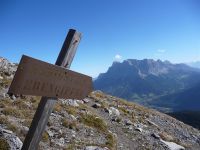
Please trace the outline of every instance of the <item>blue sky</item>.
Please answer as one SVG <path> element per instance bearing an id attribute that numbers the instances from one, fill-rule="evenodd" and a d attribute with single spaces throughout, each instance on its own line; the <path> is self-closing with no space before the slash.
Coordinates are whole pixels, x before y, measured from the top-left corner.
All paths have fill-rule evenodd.
<path id="1" fill-rule="evenodd" d="M 155 59 L 168 60 L 175 63 L 183 62 L 200 61 L 200 0 L 83 0 L 61 0 L 57 1 L 53 0 L 34 1 L 0 0 L 0 56 L 5 57 L 13 62 L 18 62 L 23 54 L 52 63 L 54 63 L 62 46 L 64 40 L 67 33 L 68 29 L 73 28 L 81 32 L 83 35 L 73 62 L 70 69 L 95 77 L 101 72 L 105 72 L 115 59 L 119 61 L 132 58 L 136 59 L 151 58 Z"/>

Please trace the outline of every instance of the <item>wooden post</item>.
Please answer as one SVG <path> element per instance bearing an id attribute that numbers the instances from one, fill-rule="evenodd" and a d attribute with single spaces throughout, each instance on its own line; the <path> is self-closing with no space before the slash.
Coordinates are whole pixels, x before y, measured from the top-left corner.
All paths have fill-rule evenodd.
<path id="1" fill-rule="evenodd" d="M 22 150 L 37 150 L 39 145 L 39 143 L 42 137 L 43 131 L 44 131 L 50 115 L 56 102 L 57 98 L 43 97 L 42 97 L 39 104 L 33 119 L 30 127 L 23 144 Z M 70 68 L 72 61 L 76 52 L 76 50 L 81 38 L 81 34 L 76 31 L 77 30 L 70 29 L 66 38 L 63 45 L 56 62 L 55 65 L 62 66 L 60 67 Z"/>

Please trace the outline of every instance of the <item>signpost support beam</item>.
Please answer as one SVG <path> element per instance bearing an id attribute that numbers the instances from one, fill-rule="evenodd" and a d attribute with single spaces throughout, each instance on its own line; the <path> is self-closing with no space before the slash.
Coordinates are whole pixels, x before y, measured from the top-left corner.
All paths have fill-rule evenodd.
<path id="1" fill-rule="evenodd" d="M 46 97 L 42 97 L 39 104 L 35 114 L 28 132 L 25 138 L 23 145 L 22 150 L 37 150 L 41 139 L 49 118 L 53 109 L 54 106 L 57 100 L 57 98 Z M 76 50 L 81 38 L 81 34 L 75 30 L 71 29 L 70 29 L 66 38 L 63 45 L 56 62 L 55 65 L 57 65 L 66 68 L 70 68 L 71 63 L 72 63 Z"/>

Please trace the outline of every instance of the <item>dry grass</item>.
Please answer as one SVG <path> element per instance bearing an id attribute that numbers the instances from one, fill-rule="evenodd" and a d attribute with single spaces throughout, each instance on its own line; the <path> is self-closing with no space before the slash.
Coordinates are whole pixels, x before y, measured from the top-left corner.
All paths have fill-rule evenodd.
<path id="1" fill-rule="evenodd" d="M 49 141 L 49 137 L 47 132 L 45 131 L 42 135 L 42 141 L 44 142 L 48 142 Z"/>
<path id="2" fill-rule="evenodd" d="M 115 149 L 116 145 L 116 141 L 112 134 L 111 133 L 107 133 L 109 134 L 106 136 L 107 143 L 106 141 L 106 147 L 108 147 L 110 149 Z"/>
<path id="3" fill-rule="evenodd" d="M 118 107 L 118 108 L 120 111 L 121 112 L 125 115 L 131 114 L 130 113 L 126 108 L 122 107 Z"/>
<path id="4" fill-rule="evenodd" d="M 25 119 L 22 123 L 24 126 L 29 127 L 30 127 L 32 120 L 33 119 Z"/>
<path id="5" fill-rule="evenodd" d="M 53 112 L 61 112 L 62 110 L 62 106 L 61 108 L 60 104 L 56 103 L 54 107 Z"/>
<path id="6" fill-rule="evenodd" d="M 15 101 L 14 100 L 13 105 L 19 109 L 28 109 L 29 107 L 28 106 L 24 101 L 24 100 L 19 99 Z"/>
<path id="7" fill-rule="evenodd" d="M 107 126 L 105 122 L 100 118 L 93 115 L 86 114 L 88 115 L 83 115 L 81 118 L 81 122 L 88 126 L 93 127 L 99 130 L 100 131 L 106 132 L 107 130 Z"/>
<path id="8" fill-rule="evenodd" d="M 73 115 L 77 115 L 78 111 L 78 108 L 77 107 L 69 106 L 63 106 L 65 111 L 69 114 Z"/>
<path id="9" fill-rule="evenodd" d="M 18 133 L 18 127 L 16 125 L 9 123 L 8 125 L 7 123 L 7 128 L 15 133 Z"/>
<path id="10" fill-rule="evenodd" d="M 100 92 L 96 91 L 91 93 L 90 92 L 89 97 L 99 100 L 97 99 L 102 99 L 106 98 L 106 95 Z"/>
<path id="11" fill-rule="evenodd" d="M 163 133 L 159 133 L 159 135 L 161 138 L 162 139 L 166 141 L 168 141 L 173 142 L 174 140 L 174 138 L 170 135 L 165 132 L 161 132 Z"/>
<path id="12" fill-rule="evenodd" d="M 0 138 L 0 150 L 10 150 L 10 147 L 6 140 L 2 138 Z"/>
<path id="13" fill-rule="evenodd" d="M 68 120 L 64 118 L 60 121 L 62 121 L 62 125 L 67 128 L 72 129 L 76 129 L 77 131 L 77 122 L 75 121 L 69 121 L 71 122 L 67 121 Z"/>
<path id="14" fill-rule="evenodd" d="M 8 122 L 8 118 L 5 116 L 1 115 L 0 118 L 0 124 L 2 124 L 6 125 L 10 122 Z"/>
<path id="15" fill-rule="evenodd" d="M 8 106 L 11 106 L 12 105 L 12 101 L 9 99 L 1 99 L 0 102 L 0 108 L 4 108 Z"/>
<path id="16" fill-rule="evenodd" d="M 9 87 L 12 81 L 11 79 L 6 79 L 8 78 L 4 75 L 2 76 L 3 78 L 0 83 L 1 88 L 2 87 L 6 87 L 5 88 Z"/>
<path id="17" fill-rule="evenodd" d="M 7 130 L 8 129 L 14 132 L 14 133 L 18 131 L 18 130 L 17 126 L 13 124 L 10 122 L 9 121 L 7 116 L 0 116 L 0 124 L 6 125 L 7 126 Z"/>
<path id="18" fill-rule="evenodd" d="M 21 111 L 17 109 L 12 107 L 7 107 L 3 109 L 2 112 L 3 114 L 7 116 L 8 115 L 16 117 L 18 117 L 22 118 L 23 116 L 24 115 L 20 112 Z"/>

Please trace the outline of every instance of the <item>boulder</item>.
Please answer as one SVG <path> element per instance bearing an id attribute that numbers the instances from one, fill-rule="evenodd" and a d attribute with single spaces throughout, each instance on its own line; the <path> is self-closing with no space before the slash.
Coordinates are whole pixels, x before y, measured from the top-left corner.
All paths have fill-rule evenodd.
<path id="1" fill-rule="evenodd" d="M 94 103 L 96 104 L 92 105 L 93 108 L 100 108 L 101 106 L 102 105 L 98 103 Z"/>
<path id="2" fill-rule="evenodd" d="M 82 100 L 84 103 L 87 103 L 91 101 L 87 98 L 86 98 Z"/>
<path id="3" fill-rule="evenodd" d="M 156 139 L 160 139 L 160 136 L 158 135 L 159 134 L 153 133 L 150 135 Z"/>
<path id="4" fill-rule="evenodd" d="M 120 114 L 119 110 L 113 107 L 110 107 L 109 110 L 110 110 L 112 115 L 116 116 L 120 116 Z"/>
<path id="5" fill-rule="evenodd" d="M 124 121 L 125 125 L 129 126 L 134 124 L 128 119 L 125 119 Z"/>
<path id="6" fill-rule="evenodd" d="M 75 107 L 79 107 L 79 104 L 75 101 L 77 100 L 67 99 L 61 99 L 62 104 L 63 104 Z"/>
<path id="7" fill-rule="evenodd" d="M 0 127 L 0 138 L 5 139 L 8 144 L 9 144 L 10 148 L 10 150 L 12 150 L 21 149 L 23 144 L 21 140 L 15 135 L 14 134 L 12 131 L 3 129 L 4 128 Z"/>

